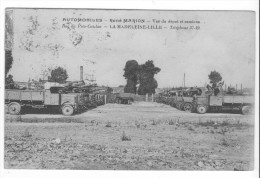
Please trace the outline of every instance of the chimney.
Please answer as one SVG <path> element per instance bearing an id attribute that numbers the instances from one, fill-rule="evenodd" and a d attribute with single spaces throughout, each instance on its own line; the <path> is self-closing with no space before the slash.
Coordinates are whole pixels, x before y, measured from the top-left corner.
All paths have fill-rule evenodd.
<path id="1" fill-rule="evenodd" d="M 80 66 L 80 81 L 83 81 L 83 66 Z"/>

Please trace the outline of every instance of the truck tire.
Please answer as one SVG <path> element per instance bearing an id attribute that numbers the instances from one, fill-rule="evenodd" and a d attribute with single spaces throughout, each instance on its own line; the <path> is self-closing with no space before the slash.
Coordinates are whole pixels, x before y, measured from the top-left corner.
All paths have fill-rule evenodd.
<path id="1" fill-rule="evenodd" d="M 74 112 L 74 108 L 70 105 L 63 105 L 62 108 L 62 114 L 66 116 L 71 116 Z"/>
<path id="2" fill-rule="evenodd" d="M 245 106 L 243 106 L 241 110 L 242 114 L 244 115 L 248 115 L 252 113 L 252 107 L 247 105 Z"/>
<path id="3" fill-rule="evenodd" d="M 197 112 L 200 114 L 205 114 L 207 110 L 206 106 L 202 105 L 198 105 L 197 108 Z"/>
<path id="4" fill-rule="evenodd" d="M 13 102 L 8 105 L 8 110 L 9 114 L 14 115 L 18 115 L 21 111 L 21 105 L 20 104 L 16 102 Z"/>
<path id="5" fill-rule="evenodd" d="M 185 103 L 183 106 L 183 110 L 187 112 L 192 112 L 193 107 L 192 103 Z"/>

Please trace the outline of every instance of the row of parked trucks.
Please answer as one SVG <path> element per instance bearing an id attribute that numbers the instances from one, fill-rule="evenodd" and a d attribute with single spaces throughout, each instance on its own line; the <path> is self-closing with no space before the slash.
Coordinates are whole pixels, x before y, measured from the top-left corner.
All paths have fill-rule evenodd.
<path id="1" fill-rule="evenodd" d="M 161 94 L 157 97 L 156 101 L 158 102 L 167 104 L 177 108 L 177 109 L 182 110 L 189 112 L 196 112 L 202 114 L 210 111 L 212 112 L 217 111 L 234 110 L 239 111 L 243 114 L 251 114 L 254 106 L 254 95 L 232 94 L 228 94 L 222 90 L 222 87 L 217 88 L 218 91 L 210 90 L 206 87 L 194 87 L 186 89 L 178 90 L 174 90 L 170 91 L 165 94 Z"/>
<path id="2" fill-rule="evenodd" d="M 50 86 L 40 90 L 30 90 L 8 89 L 5 90 L 5 104 L 7 105 L 8 113 L 14 115 L 20 114 L 24 109 L 28 108 L 49 109 L 53 109 L 57 111 L 61 111 L 62 115 L 69 116 L 75 113 L 80 112 L 89 108 L 98 105 L 104 104 L 104 95 L 101 95 L 96 92 L 85 92 L 81 91 L 79 92 L 75 92 L 75 86 L 73 90 L 72 90 L 65 86 Z M 80 89 L 80 87 L 77 88 Z"/>
<path id="3" fill-rule="evenodd" d="M 15 115 L 19 114 L 26 108 L 37 108 L 39 109 L 48 108 L 61 111 L 63 115 L 69 116 L 75 113 L 80 112 L 94 106 L 105 104 L 106 100 L 105 95 L 101 95 L 98 91 L 90 91 L 90 88 L 70 85 L 66 85 L 64 86 L 50 86 L 40 90 L 30 90 L 8 89 L 5 90 L 5 103 L 8 108 L 8 113 Z M 192 88 L 177 90 L 173 90 L 156 97 L 156 101 L 170 105 L 184 111 L 191 112 L 195 112 L 203 114 L 209 111 L 238 110 L 243 114 L 251 114 L 254 106 L 254 96 L 250 95 L 236 94 L 228 94 L 219 87 L 217 92 L 210 90 L 206 87 L 194 87 Z M 117 103 L 132 102 L 132 97 L 125 94 L 123 95 L 118 95 L 116 98 Z"/>

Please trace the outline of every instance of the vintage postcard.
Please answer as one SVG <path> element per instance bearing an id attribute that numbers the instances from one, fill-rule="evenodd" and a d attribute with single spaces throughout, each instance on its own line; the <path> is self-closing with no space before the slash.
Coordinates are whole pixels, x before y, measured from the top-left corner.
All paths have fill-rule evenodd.
<path id="1" fill-rule="evenodd" d="M 255 115 L 255 22 L 256 14 L 252 11 L 201 11 L 84 9 L 5 8 L 5 96 L 4 139 L 4 169 L 34 169 L 107 170 L 146 170 L 251 171 L 255 170 L 254 148 Z"/>

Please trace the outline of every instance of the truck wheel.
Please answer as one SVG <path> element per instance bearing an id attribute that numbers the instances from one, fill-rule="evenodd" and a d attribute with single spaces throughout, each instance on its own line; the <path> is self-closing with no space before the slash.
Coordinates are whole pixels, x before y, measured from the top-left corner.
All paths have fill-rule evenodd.
<path id="1" fill-rule="evenodd" d="M 187 112 L 192 112 L 193 107 L 192 104 L 193 103 L 185 103 L 183 106 L 183 110 Z"/>
<path id="2" fill-rule="evenodd" d="M 243 115 L 248 115 L 252 113 L 252 107 L 250 106 L 243 106 L 241 110 Z"/>
<path id="3" fill-rule="evenodd" d="M 206 113 L 207 109 L 206 110 L 206 106 L 202 105 L 198 105 L 197 108 L 197 112 L 201 114 L 202 114 Z"/>
<path id="4" fill-rule="evenodd" d="M 18 115 L 20 113 L 21 109 L 21 105 L 20 104 L 16 102 L 13 102 L 8 105 L 8 110 L 9 114 L 14 115 Z"/>
<path id="5" fill-rule="evenodd" d="M 70 105 L 64 105 L 62 108 L 62 114 L 66 116 L 71 116 L 73 114 L 74 110 L 74 108 Z"/>

